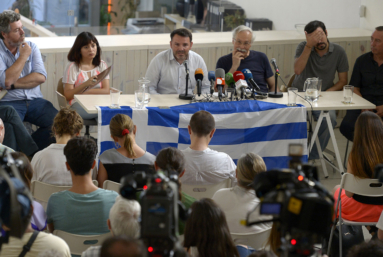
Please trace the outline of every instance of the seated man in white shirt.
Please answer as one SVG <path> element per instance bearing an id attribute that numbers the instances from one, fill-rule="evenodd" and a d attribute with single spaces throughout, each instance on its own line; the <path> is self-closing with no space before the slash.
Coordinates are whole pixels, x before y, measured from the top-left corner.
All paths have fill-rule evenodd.
<path id="1" fill-rule="evenodd" d="M 191 185 L 196 184 L 201 185 L 216 184 L 230 177 L 235 182 L 235 174 L 236 166 L 231 157 L 227 154 L 210 149 L 208 146 L 215 132 L 215 121 L 213 116 L 207 111 L 198 111 L 192 115 L 188 128 L 191 142 L 191 146 L 182 151 L 186 161 L 186 166 L 184 175 L 180 179 L 181 183 Z"/>
<path id="2" fill-rule="evenodd" d="M 190 50 L 193 44 L 192 39 L 192 35 L 190 31 L 184 28 L 181 28 L 173 31 L 170 36 L 171 37 L 170 46 L 171 48 L 162 52 L 155 56 L 149 65 L 145 77 L 150 80 L 149 87 L 151 94 L 184 94 L 186 90 L 186 71 L 184 63 L 187 59 L 187 68 L 189 69 L 188 94 L 191 94 L 196 86 L 196 82 L 194 74 L 197 68 L 202 69 L 204 77 L 202 83 L 202 93 L 209 92 L 210 84 L 208 78 L 208 73 L 206 65 L 202 57 L 198 54 Z"/>

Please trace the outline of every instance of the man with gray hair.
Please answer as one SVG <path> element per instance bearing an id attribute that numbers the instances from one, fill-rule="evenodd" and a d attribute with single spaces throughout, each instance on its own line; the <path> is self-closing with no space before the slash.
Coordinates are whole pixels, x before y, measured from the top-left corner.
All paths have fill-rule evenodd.
<path id="1" fill-rule="evenodd" d="M 26 121 L 36 125 L 40 128 L 31 135 L 41 151 L 55 140 L 51 136 L 51 128 L 57 111 L 50 102 L 44 99 L 40 89 L 40 84 L 44 83 L 47 76 L 42 59 L 40 51 L 34 43 L 25 41 L 25 35 L 19 13 L 7 10 L 0 14 L 0 90 L 7 90 L 7 94 L 0 100 L 0 106 L 11 105 L 16 110 L 22 121 Z"/>
<path id="2" fill-rule="evenodd" d="M 249 69 L 253 76 L 254 81 L 258 84 L 262 92 L 274 91 L 275 81 L 273 75 L 274 75 L 272 70 L 268 59 L 265 53 L 260 52 L 252 50 L 250 50 L 251 46 L 255 39 L 253 32 L 248 26 L 241 25 L 233 30 L 233 37 L 232 41 L 233 45 L 233 52 L 220 58 L 219 59 L 216 65 L 216 68 L 221 68 L 225 70 L 225 73 L 232 73 L 232 74 L 236 71 L 241 71 L 244 69 Z"/>
<path id="3" fill-rule="evenodd" d="M 140 215 L 141 211 L 140 205 L 137 201 L 133 200 L 127 200 L 118 195 L 115 203 L 112 207 L 109 214 L 109 219 L 107 220 L 107 224 L 111 232 L 112 236 L 127 236 L 135 239 L 139 238 L 140 227 L 138 219 Z M 92 246 L 82 253 L 82 257 L 100 257 L 100 252 L 101 246 Z"/>

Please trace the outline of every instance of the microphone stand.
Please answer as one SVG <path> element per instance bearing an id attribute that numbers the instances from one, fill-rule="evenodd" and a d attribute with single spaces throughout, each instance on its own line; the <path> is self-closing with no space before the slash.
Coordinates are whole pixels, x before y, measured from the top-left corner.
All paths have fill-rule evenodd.
<path id="1" fill-rule="evenodd" d="M 278 72 L 276 69 L 275 76 L 275 90 L 274 92 L 270 92 L 268 95 L 269 97 L 274 98 L 281 98 L 283 97 L 283 93 L 281 92 L 277 92 L 278 76 L 280 76 L 279 70 Z"/>
<path id="2" fill-rule="evenodd" d="M 189 95 L 188 93 L 188 89 L 189 75 L 189 68 L 188 70 L 187 66 L 185 62 L 186 79 L 185 95 L 181 94 L 179 95 L 179 99 L 187 100 L 191 100 L 193 99 L 193 95 Z"/>

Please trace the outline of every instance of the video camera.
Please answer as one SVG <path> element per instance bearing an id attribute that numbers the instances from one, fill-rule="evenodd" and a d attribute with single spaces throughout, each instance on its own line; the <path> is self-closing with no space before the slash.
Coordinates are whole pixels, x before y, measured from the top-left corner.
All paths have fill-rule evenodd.
<path id="1" fill-rule="evenodd" d="M 383 164 L 379 164 L 375 166 L 374 175 L 375 179 L 378 179 L 380 183 L 381 181 L 383 184 Z"/>
<path id="2" fill-rule="evenodd" d="M 179 218 L 185 221 L 188 214 L 183 205 L 179 200 L 178 183 L 178 175 L 175 171 L 169 170 L 153 173 L 139 172 L 123 177 L 121 183 L 122 184 L 120 192 L 122 197 L 129 199 L 137 199 L 137 195 L 140 194 L 141 214 L 141 238 L 146 246 L 149 256 L 154 256 L 158 257 L 167 256 L 186 256 L 184 251 L 178 242 L 178 222 Z"/>
<path id="3" fill-rule="evenodd" d="M 289 164 L 290 168 L 283 170 L 273 170 L 259 173 L 255 178 L 253 184 L 254 189 L 261 202 L 253 211 L 249 212 L 247 216 L 246 225 L 248 226 L 271 221 L 275 221 L 274 225 L 281 235 L 281 242 L 279 250 L 283 253 L 281 256 L 310 256 L 314 251 L 314 244 L 322 242 L 323 238 L 329 237 L 332 221 L 334 200 L 332 196 L 318 181 L 317 170 L 315 166 L 304 164 L 300 161 L 303 151 L 302 145 L 292 144 L 289 147 L 289 156 L 292 158 Z M 272 215 L 273 219 L 266 221 L 250 221 L 252 214 L 259 210 L 260 215 Z"/>
<path id="4" fill-rule="evenodd" d="M 18 168 L 24 165 L 22 161 L 13 159 L 10 153 L 4 153 L 0 157 L 0 224 L 5 226 L 10 229 L 5 232 L 4 236 L 0 236 L 0 251 L 3 243 L 8 243 L 10 235 L 21 239 L 30 223 L 32 213 L 31 209 L 32 201 L 32 197 L 20 176 Z"/>

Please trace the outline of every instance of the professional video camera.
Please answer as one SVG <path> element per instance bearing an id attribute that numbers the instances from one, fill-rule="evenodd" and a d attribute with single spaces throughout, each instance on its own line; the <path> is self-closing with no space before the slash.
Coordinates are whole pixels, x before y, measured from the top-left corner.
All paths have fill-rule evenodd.
<path id="1" fill-rule="evenodd" d="M 139 172 L 126 176 L 122 179 L 120 192 L 123 197 L 127 199 L 137 199 L 137 194 L 141 193 L 140 197 L 141 211 L 141 238 L 147 247 L 149 256 L 154 256 L 158 257 L 167 256 L 186 256 L 186 253 L 178 242 L 178 219 L 180 218 L 185 221 L 187 216 L 187 212 L 182 204 L 179 200 L 178 189 L 178 176 L 175 171 L 169 170 L 153 173 Z"/>
<path id="2" fill-rule="evenodd" d="M 274 229 L 280 233 L 281 241 L 279 249 L 283 256 L 310 256 L 314 251 L 314 244 L 322 242 L 323 238 L 329 237 L 332 221 L 334 198 L 318 181 L 317 170 L 315 166 L 300 163 L 303 151 L 302 145 L 294 144 L 289 145 L 289 155 L 291 156 L 290 169 L 280 170 L 273 170 L 259 173 L 255 178 L 253 184 L 254 189 L 261 202 L 253 211 L 249 212 L 247 216 L 246 225 L 249 226 L 270 221 L 274 221 Z M 273 218 L 267 221 L 251 221 L 251 215 L 259 209 L 260 215 L 272 215 Z"/>
<path id="3" fill-rule="evenodd" d="M 376 166 L 374 171 L 374 175 L 375 179 L 379 179 L 378 180 L 383 183 L 383 164 L 379 164 L 377 165 Z"/>
<path id="4" fill-rule="evenodd" d="M 0 157 L 0 225 L 4 225 L 11 230 L 5 232 L 5 236 L 0 236 L 0 251 L 3 243 L 8 243 L 9 236 L 20 238 L 24 235 L 26 229 L 29 224 L 32 213 L 31 211 L 32 197 L 29 191 L 23 183 L 19 173 L 18 168 L 23 165 L 22 161 L 18 160 L 15 161 L 9 153 L 7 154 L 4 152 Z"/>

